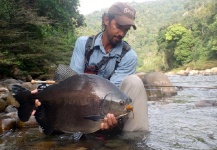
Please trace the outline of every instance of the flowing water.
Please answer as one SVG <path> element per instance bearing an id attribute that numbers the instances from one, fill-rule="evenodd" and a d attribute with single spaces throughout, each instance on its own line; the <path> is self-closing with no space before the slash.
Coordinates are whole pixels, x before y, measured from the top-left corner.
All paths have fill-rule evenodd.
<path id="1" fill-rule="evenodd" d="M 149 102 L 149 115 L 150 129 L 151 133 L 149 137 L 146 141 L 146 144 L 150 147 L 154 149 L 158 149 L 167 150 L 172 149 L 177 150 L 181 149 L 204 150 L 212 150 L 217 149 L 217 89 L 197 88 L 185 88 L 181 91 L 178 91 L 178 95 L 170 98 L 165 98 L 160 101 L 156 102 Z M 178 86 L 199 87 L 210 87 L 217 86 L 217 76 L 172 76 L 168 78 L 173 82 L 173 84 Z M 202 105 L 196 106 L 202 101 Z"/>
<path id="2" fill-rule="evenodd" d="M 199 88 L 185 88 L 181 91 L 178 91 L 178 95 L 168 98 L 164 98 L 157 101 L 148 101 L 150 133 L 149 134 L 145 133 L 127 133 L 114 137 L 105 139 L 101 138 L 88 138 L 78 141 L 74 141 L 71 135 L 66 134 L 51 136 L 46 136 L 39 132 L 38 128 L 34 128 L 17 130 L 14 132 L 9 132 L 0 138 L 0 149 L 67 149 L 78 149 L 82 150 L 87 149 L 110 149 L 125 150 L 130 149 L 164 150 L 184 150 L 182 149 L 191 150 L 217 150 L 217 105 L 216 107 L 217 99 L 217 89 Z M 173 84 L 178 86 L 199 87 L 208 87 L 217 86 L 217 76 L 172 76 L 169 77 Z"/>

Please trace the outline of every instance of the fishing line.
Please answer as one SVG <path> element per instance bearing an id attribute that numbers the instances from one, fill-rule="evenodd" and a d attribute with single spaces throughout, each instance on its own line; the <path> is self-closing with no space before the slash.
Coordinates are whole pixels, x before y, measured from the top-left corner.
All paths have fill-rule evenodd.
<path id="1" fill-rule="evenodd" d="M 178 89 L 179 90 L 183 90 L 185 88 L 198 88 L 211 89 L 217 89 L 217 86 L 210 87 L 196 86 L 198 87 L 194 86 L 176 86 L 170 85 L 172 86 L 168 85 L 158 85 L 148 84 L 144 84 L 144 87 L 174 87 Z"/>

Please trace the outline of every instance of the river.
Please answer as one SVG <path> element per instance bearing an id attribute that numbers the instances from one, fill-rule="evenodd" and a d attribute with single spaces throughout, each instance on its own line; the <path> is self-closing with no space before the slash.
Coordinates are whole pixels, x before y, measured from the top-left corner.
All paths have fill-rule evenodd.
<path id="1" fill-rule="evenodd" d="M 185 88 L 181 91 L 178 91 L 178 95 L 170 98 L 165 98 L 157 102 L 149 102 L 149 117 L 150 129 L 151 133 L 146 142 L 148 146 L 154 149 L 161 150 L 159 149 L 166 150 L 172 149 L 175 150 L 188 149 L 197 150 L 212 150 L 217 149 L 217 106 L 208 105 L 212 102 L 217 102 L 217 89 L 197 88 Z M 210 87 L 217 86 L 217 76 L 172 76 L 169 77 L 173 84 L 178 86 L 199 87 Z M 194 105 L 201 101 L 208 102 L 205 107 Z"/>
<path id="2" fill-rule="evenodd" d="M 174 85 L 190 87 L 202 87 L 200 88 L 185 88 L 182 90 L 175 96 L 167 98 L 163 98 L 157 101 L 148 101 L 150 133 L 126 133 L 112 138 L 104 139 L 93 139 L 89 138 L 79 141 L 73 141 L 70 134 L 47 136 L 39 132 L 38 128 L 34 128 L 17 130 L 13 132 L 9 132 L 0 138 L 0 149 L 67 149 L 78 149 L 82 150 L 89 149 L 98 149 L 102 150 L 106 149 L 129 150 L 133 149 L 137 150 L 186 150 L 217 150 L 217 105 L 213 106 L 217 101 L 217 89 L 202 88 L 205 87 L 210 87 L 217 86 L 217 76 L 169 76 L 170 79 Z M 204 105 L 196 105 L 202 101 Z"/>

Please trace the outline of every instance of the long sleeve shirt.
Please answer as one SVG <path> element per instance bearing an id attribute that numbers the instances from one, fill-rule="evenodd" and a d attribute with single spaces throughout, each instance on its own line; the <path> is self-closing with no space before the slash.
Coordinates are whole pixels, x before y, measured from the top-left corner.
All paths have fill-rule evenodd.
<path id="1" fill-rule="evenodd" d="M 103 46 L 102 41 L 102 34 L 98 34 L 100 35 L 96 38 L 94 45 L 94 50 L 91 56 L 90 57 L 88 66 L 89 65 L 96 64 L 101 61 L 103 57 L 110 57 L 108 63 L 104 64 L 101 68 L 97 74 L 98 75 L 107 79 L 111 74 L 110 81 L 111 82 L 117 86 L 118 86 L 125 77 L 135 73 L 136 69 L 137 61 L 137 55 L 133 49 L 131 49 L 122 57 L 121 61 L 115 71 L 114 70 L 116 62 L 116 60 L 121 54 L 123 47 L 124 41 L 121 42 L 108 53 L 106 55 L 106 52 Z M 85 67 L 85 46 L 88 38 L 87 36 L 83 36 L 79 38 L 78 38 L 75 44 L 74 50 L 72 55 L 70 64 L 70 68 L 78 73 L 84 73 Z M 115 72 L 112 74 L 113 70 Z"/>

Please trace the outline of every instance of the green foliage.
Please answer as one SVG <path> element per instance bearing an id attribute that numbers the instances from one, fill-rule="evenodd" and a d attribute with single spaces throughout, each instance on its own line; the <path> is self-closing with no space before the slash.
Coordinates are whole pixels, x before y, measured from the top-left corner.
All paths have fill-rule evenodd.
<path id="1" fill-rule="evenodd" d="M 13 76 L 13 72 L 14 68 L 18 68 L 24 72 L 27 72 L 34 77 L 38 77 L 39 75 L 49 73 L 50 69 L 51 68 L 60 63 L 68 64 L 70 59 L 73 47 L 76 37 L 74 30 L 77 26 L 83 25 L 84 16 L 79 14 L 77 8 L 79 4 L 77 0 L 63 0 L 65 1 L 55 0 L 32 1 L 24 0 L 1 0 L 0 4 L 0 71 L 1 77 L 8 76 Z"/>
<path id="2" fill-rule="evenodd" d="M 77 36 L 88 35 L 92 35 L 101 31 L 101 16 L 106 10 L 97 11 L 85 16 L 79 14 L 78 8 L 79 4 L 79 0 L 39 0 L 35 1 L 23 0 L 0 0 L 0 78 L 4 76 L 12 76 L 15 68 L 21 69 L 24 73 L 28 73 L 34 77 L 38 77 L 38 75 L 45 74 L 50 72 L 50 68 L 54 68 L 58 63 L 69 64 L 72 51 Z M 167 70 L 187 64 L 194 64 L 199 61 L 212 60 L 217 60 L 217 4 L 216 0 L 162 0 L 160 1 L 149 1 L 141 3 L 134 2 L 130 4 L 137 10 L 136 21 L 137 30 L 130 30 L 125 39 L 138 54 L 138 71 L 144 71 Z M 84 25 L 84 18 L 86 19 Z"/>
<path id="3" fill-rule="evenodd" d="M 79 14 L 78 11 L 78 5 L 79 1 L 77 0 L 37 0 L 35 4 L 37 8 L 37 13 L 38 11 L 39 16 L 46 16 L 53 21 L 53 23 L 58 29 L 61 25 L 62 28 L 71 28 L 73 27 L 72 24 L 76 25 L 74 26 L 79 26 L 83 24 L 84 16 Z"/>
<path id="4" fill-rule="evenodd" d="M 201 60 L 208 60 L 217 59 L 216 46 L 216 34 L 217 28 L 216 24 L 217 8 L 217 2 L 214 0 L 210 0 L 212 1 L 206 2 L 204 1 L 195 6 L 196 7 L 192 10 L 188 11 L 185 16 L 180 22 L 188 28 L 192 30 L 192 34 L 194 39 L 194 44 L 193 48 L 192 55 L 193 56 L 192 61 Z"/>
<path id="5" fill-rule="evenodd" d="M 158 52 L 164 52 L 165 57 L 168 68 L 165 69 L 171 69 L 185 64 L 191 62 L 195 62 L 199 60 L 204 60 L 217 59 L 216 50 L 216 27 L 216 18 L 217 10 L 216 12 L 217 7 L 216 6 L 217 2 L 213 1 L 208 2 L 197 2 L 194 9 L 190 9 L 184 13 L 184 17 L 179 20 L 182 24 L 174 24 L 168 27 L 163 29 L 159 32 L 157 40 L 159 47 Z"/>
<path id="6" fill-rule="evenodd" d="M 137 30 L 130 30 L 125 39 L 137 53 L 139 57 L 137 71 L 150 71 L 162 69 L 163 70 L 167 70 L 184 64 L 190 61 L 194 61 L 198 59 L 216 59 L 216 54 L 214 50 L 216 47 L 216 38 L 210 38 L 209 25 L 213 21 L 216 14 L 216 9 L 215 0 L 167 0 L 161 1 L 149 1 L 141 3 L 136 3 L 134 2 L 130 4 L 137 10 L 136 19 Z M 85 16 L 86 26 L 78 29 L 79 35 L 90 35 L 95 34 L 101 31 L 101 16 L 107 9 L 94 12 Z M 212 24 L 213 31 L 215 31 L 216 24 Z M 166 33 L 169 26 L 172 28 L 166 35 Z M 214 52 L 207 51 L 208 47 Z M 213 32 L 211 34 L 216 34 L 217 32 Z M 189 41 L 192 37 L 193 41 Z M 206 39 L 206 42 L 202 41 Z"/>
<path id="7" fill-rule="evenodd" d="M 178 65 L 183 65 L 192 61 L 193 53 L 192 54 L 192 49 L 194 45 L 193 41 L 193 37 L 191 33 L 191 31 L 185 31 L 187 32 L 183 34 L 181 39 L 178 41 L 177 46 L 175 49 L 174 56 Z"/>
<path id="8" fill-rule="evenodd" d="M 193 39 L 192 32 L 189 30 L 188 30 L 180 24 L 174 24 L 165 29 L 162 29 L 160 33 L 159 31 L 158 41 L 157 39 L 158 44 L 162 47 L 158 50 L 163 52 L 166 60 L 165 60 L 167 68 L 164 69 L 170 69 L 177 66 L 182 65 L 191 61 L 192 59 L 192 50 L 194 43 L 193 44 Z"/>
<path id="9" fill-rule="evenodd" d="M 182 38 L 183 34 L 185 34 L 187 31 L 187 29 L 180 24 L 176 24 L 169 26 L 167 29 L 167 31 L 165 35 L 166 41 L 178 41 Z"/>

